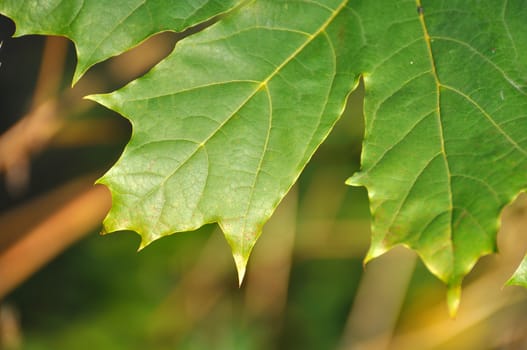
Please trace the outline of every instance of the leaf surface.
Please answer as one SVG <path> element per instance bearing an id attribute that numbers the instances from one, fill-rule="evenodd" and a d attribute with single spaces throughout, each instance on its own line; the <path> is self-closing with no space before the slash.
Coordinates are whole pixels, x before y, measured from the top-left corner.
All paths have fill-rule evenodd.
<path id="1" fill-rule="evenodd" d="M 321 3 L 306 1 L 254 1 L 208 29 L 178 43 L 173 53 L 145 76 L 115 93 L 90 97 L 129 118 L 134 128 L 132 138 L 119 161 L 100 181 L 111 188 L 113 196 L 113 206 L 104 224 L 108 231 L 128 229 L 141 233 L 143 246 L 162 236 L 178 231 L 193 230 L 207 223 L 218 222 L 231 246 L 241 281 L 250 252 L 265 222 L 292 185 L 317 147 L 324 139 L 344 109 L 346 96 L 357 83 L 358 75 L 348 63 L 356 49 L 346 42 L 360 42 L 361 38 L 352 13 L 342 0 L 328 1 Z"/>
<path id="2" fill-rule="evenodd" d="M 135 46 L 154 34 L 164 31 L 181 31 L 231 9 L 241 1 L 237 0 L 185 0 L 181 1 L 161 0 L 114 0 L 110 1 L 96 0 L 48 0 L 44 1 L 26 0 L 1 0 L 0 5 L 0 12 L 13 19 L 17 25 L 16 36 L 31 34 L 39 34 L 58 35 L 67 37 L 75 43 L 77 51 L 78 62 L 73 79 L 74 84 L 92 65 L 122 53 Z"/>
<path id="3" fill-rule="evenodd" d="M 349 180 L 350 184 L 367 186 L 373 218 L 373 237 L 367 260 L 378 256 L 399 243 L 416 250 L 430 270 L 449 285 L 449 304 L 452 312 L 457 308 L 461 281 L 480 256 L 494 252 L 500 212 L 527 184 L 527 93 L 527 72 L 524 58 L 527 48 L 527 36 L 520 29 L 527 15 L 526 1 L 495 1 L 491 2 L 469 1 L 414 1 L 383 4 L 383 10 L 379 7 L 376 20 L 385 24 L 384 33 L 392 33 L 387 37 L 376 36 L 375 47 L 370 54 L 372 66 L 363 73 L 366 89 L 365 110 L 366 126 L 362 160 L 362 170 Z M 381 18 L 393 14 L 392 18 Z M 413 16 L 408 15 L 411 8 Z"/>

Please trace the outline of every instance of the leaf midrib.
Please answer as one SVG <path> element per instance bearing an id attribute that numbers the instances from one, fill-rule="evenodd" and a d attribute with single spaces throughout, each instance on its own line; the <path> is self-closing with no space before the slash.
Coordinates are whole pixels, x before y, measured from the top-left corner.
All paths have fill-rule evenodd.
<path id="1" fill-rule="evenodd" d="M 424 15 L 424 11 L 420 10 L 418 13 L 419 20 L 423 31 L 423 36 L 426 46 L 431 68 L 431 74 L 434 79 L 436 91 L 436 108 L 437 120 L 439 131 L 441 151 L 447 175 L 448 183 L 449 209 L 448 207 L 450 225 L 448 229 L 450 238 L 452 241 L 453 213 L 452 177 L 451 171 L 446 152 L 444 131 L 443 126 L 443 122 L 441 116 L 441 109 L 440 105 L 441 101 L 441 92 L 440 90 L 442 85 L 439 78 L 431 45 L 431 41 Z M 423 9 L 421 0 L 416 0 L 416 5 L 418 9 Z"/>

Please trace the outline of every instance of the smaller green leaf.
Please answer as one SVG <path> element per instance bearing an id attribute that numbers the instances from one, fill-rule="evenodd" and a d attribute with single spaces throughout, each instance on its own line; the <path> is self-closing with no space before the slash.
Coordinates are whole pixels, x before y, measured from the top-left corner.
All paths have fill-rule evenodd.
<path id="1" fill-rule="evenodd" d="M 166 31 L 182 31 L 188 28 L 229 10 L 242 1 L 236 0 L 226 0 L 218 1 L 210 0 L 188 1 L 153 0 L 116 0 L 112 1 L 94 0 L 1 0 L 0 5 L 0 13 L 12 18 L 17 23 L 16 36 L 31 34 L 40 34 L 64 36 L 72 40 L 76 45 L 78 62 L 73 79 L 73 83 L 77 82 L 88 69 L 95 64 L 122 53 L 135 46 L 154 34 Z"/>
<path id="2" fill-rule="evenodd" d="M 506 285 L 516 285 L 521 286 L 527 288 L 527 254 L 513 275 L 506 283 Z"/>

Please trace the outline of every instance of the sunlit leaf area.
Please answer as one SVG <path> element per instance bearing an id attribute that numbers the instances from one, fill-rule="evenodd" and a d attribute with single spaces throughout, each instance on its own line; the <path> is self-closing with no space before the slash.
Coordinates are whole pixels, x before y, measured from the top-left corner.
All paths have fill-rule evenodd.
<path id="1" fill-rule="evenodd" d="M 0 344 L 0 350 L 81 349 L 189 349 L 263 349 L 521 349 L 527 347 L 527 293 L 519 286 L 502 287 L 518 266 L 527 249 L 527 197 L 521 195 L 504 211 L 498 241 L 499 254 L 483 257 L 463 283 L 461 303 L 456 318 L 450 318 L 445 301 L 446 286 L 429 272 L 414 252 L 400 246 L 363 266 L 370 245 L 371 219 L 366 189 L 344 185 L 346 180 L 359 169 L 364 126 L 363 115 L 364 83 L 350 96 L 344 114 L 264 228 L 249 261 L 244 282 L 240 287 L 228 242 L 214 223 L 191 233 L 178 233 L 158 240 L 138 252 L 140 236 L 128 231 L 101 236 L 102 222 L 111 205 L 110 192 L 102 185 L 93 184 L 116 162 L 131 136 L 131 125 L 125 118 L 83 97 L 87 95 L 109 93 L 146 73 L 152 67 L 169 54 L 184 34 L 165 33 L 152 36 L 135 49 L 93 66 L 71 89 L 77 61 L 74 45 L 63 37 L 29 36 L 10 38 L 15 26 L 2 16 L 0 59 Z"/>

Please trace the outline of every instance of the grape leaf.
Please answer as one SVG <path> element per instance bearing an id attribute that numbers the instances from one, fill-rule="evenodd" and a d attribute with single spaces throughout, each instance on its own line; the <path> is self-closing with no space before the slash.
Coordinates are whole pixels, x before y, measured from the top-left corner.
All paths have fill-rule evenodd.
<path id="1" fill-rule="evenodd" d="M 115 0 L 111 1 L 93 0 L 49 0 L 45 1 L 25 0 L 1 0 L 0 5 L 0 12 L 13 19 L 17 25 L 16 36 L 20 36 L 28 34 L 39 34 L 58 35 L 68 37 L 76 44 L 78 63 L 73 78 L 73 83 L 77 82 L 90 67 L 97 63 L 119 54 L 137 45 L 152 35 L 164 31 L 182 31 L 201 22 L 231 9 L 241 1 L 237 0 L 202 0 L 182 1 L 160 0 Z"/>

